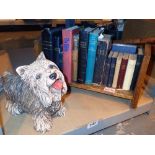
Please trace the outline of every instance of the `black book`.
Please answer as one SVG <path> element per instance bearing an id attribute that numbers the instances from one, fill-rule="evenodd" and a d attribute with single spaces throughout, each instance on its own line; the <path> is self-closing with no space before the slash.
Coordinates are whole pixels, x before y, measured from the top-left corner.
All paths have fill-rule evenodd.
<path id="1" fill-rule="evenodd" d="M 144 55 L 143 49 L 142 48 L 138 48 L 137 60 L 136 63 L 134 72 L 131 84 L 130 89 L 133 90 L 135 89 L 133 88 L 135 88 L 139 73 L 143 59 Z"/>
<path id="2" fill-rule="evenodd" d="M 110 68 L 108 82 L 107 87 L 112 87 L 113 80 L 115 69 L 117 59 L 118 55 L 118 52 L 114 52 L 111 59 L 111 63 Z"/>
<path id="3" fill-rule="evenodd" d="M 95 68 L 94 70 L 93 83 L 100 84 L 98 85 L 102 84 L 103 75 L 104 71 L 104 67 L 106 62 L 106 59 L 108 55 L 110 47 L 111 43 L 110 45 L 111 39 L 111 35 L 107 35 L 105 34 L 104 33 L 103 38 L 101 38 L 99 37 L 98 45 L 96 55 Z"/>
<path id="4" fill-rule="evenodd" d="M 79 53 L 78 58 L 78 71 L 77 82 L 81 83 L 85 83 L 86 72 L 87 60 L 88 49 L 89 39 L 89 33 L 94 29 L 89 27 L 87 28 L 86 28 L 82 30 L 80 30 L 79 37 L 79 51 L 78 55 Z"/>
<path id="5" fill-rule="evenodd" d="M 111 51 L 106 59 L 106 62 L 104 68 L 104 72 L 102 82 L 104 86 L 107 86 L 109 77 L 110 68 L 112 57 L 112 56 L 114 52 Z"/>

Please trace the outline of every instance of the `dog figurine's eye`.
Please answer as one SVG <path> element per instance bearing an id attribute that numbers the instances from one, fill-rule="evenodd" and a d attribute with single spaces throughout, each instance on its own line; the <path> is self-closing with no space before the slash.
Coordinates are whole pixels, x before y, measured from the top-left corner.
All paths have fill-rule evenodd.
<path id="1" fill-rule="evenodd" d="M 41 78 L 41 74 L 37 74 L 36 77 L 37 80 Z"/>
<path id="2" fill-rule="evenodd" d="M 56 66 L 51 64 L 52 65 L 49 65 L 50 70 L 51 69 L 58 68 Z"/>

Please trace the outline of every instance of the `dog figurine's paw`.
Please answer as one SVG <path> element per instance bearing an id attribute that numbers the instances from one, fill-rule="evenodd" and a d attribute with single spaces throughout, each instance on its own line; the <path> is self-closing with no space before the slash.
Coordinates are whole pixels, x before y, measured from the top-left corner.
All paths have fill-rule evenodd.
<path id="1" fill-rule="evenodd" d="M 67 108 L 63 107 L 55 114 L 59 117 L 64 117 L 65 115 L 66 109 Z"/>

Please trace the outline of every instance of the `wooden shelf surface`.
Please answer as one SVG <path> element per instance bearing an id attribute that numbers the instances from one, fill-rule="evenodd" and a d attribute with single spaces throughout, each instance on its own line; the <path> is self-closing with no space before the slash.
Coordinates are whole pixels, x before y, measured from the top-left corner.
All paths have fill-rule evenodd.
<path id="1" fill-rule="evenodd" d="M 107 91 L 104 90 L 105 87 L 104 86 L 90 85 L 82 84 L 74 82 L 75 83 L 71 83 L 70 86 L 73 87 L 87 90 L 94 91 L 100 93 L 114 96 L 123 98 L 131 100 L 133 99 L 133 92 L 131 91 L 121 90 L 115 89 L 115 92 L 111 92 Z"/>

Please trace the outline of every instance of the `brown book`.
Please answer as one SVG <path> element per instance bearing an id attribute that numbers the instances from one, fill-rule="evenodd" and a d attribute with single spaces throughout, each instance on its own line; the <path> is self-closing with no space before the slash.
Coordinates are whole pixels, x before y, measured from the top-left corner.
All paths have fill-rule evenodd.
<path id="1" fill-rule="evenodd" d="M 123 56 L 121 63 L 120 70 L 119 69 L 119 74 L 117 84 L 117 89 L 122 89 L 125 75 L 128 61 L 129 54 L 126 54 L 126 52 Z"/>

